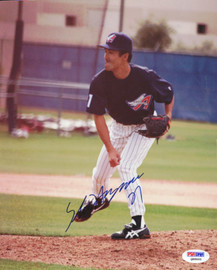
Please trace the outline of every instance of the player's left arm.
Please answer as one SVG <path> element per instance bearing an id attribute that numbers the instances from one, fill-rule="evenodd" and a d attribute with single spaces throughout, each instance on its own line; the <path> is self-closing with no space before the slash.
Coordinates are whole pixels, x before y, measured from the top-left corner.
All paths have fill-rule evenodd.
<path id="1" fill-rule="evenodd" d="M 165 104 L 165 113 L 170 119 L 171 121 L 172 117 L 172 112 L 174 104 L 174 95 L 172 99 L 172 100 L 169 104 Z"/>
<path id="2" fill-rule="evenodd" d="M 166 104 L 165 105 L 165 113 L 169 118 L 171 121 L 172 117 L 172 113 L 174 102 L 174 93 L 172 85 L 167 81 L 159 76 L 155 71 L 151 70 L 149 70 L 148 75 L 148 81 L 153 93 L 154 99 L 157 102 Z"/>
<path id="3" fill-rule="evenodd" d="M 167 128 L 163 134 L 163 135 L 167 133 L 170 127 L 170 125 L 172 117 L 172 112 L 174 104 L 174 95 L 172 99 L 172 100 L 169 104 L 165 104 L 165 113 L 169 118 L 169 119 L 168 123 Z"/>

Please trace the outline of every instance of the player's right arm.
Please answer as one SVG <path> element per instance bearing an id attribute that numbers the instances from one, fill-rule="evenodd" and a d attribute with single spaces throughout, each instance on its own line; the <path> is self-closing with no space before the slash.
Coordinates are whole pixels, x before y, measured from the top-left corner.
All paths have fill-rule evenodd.
<path id="1" fill-rule="evenodd" d="M 111 167 L 114 167 L 120 164 L 120 155 L 116 149 L 113 146 L 111 142 L 108 128 L 105 120 L 104 115 L 106 112 L 106 104 L 107 102 L 105 90 L 105 72 L 100 72 L 92 81 L 90 87 L 88 98 L 86 111 L 94 116 L 94 119 L 97 130 L 100 137 L 105 146 L 108 153 L 109 162 Z"/>
<path id="2" fill-rule="evenodd" d="M 108 129 L 105 119 L 104 115 L 95 115 L 94 113 L 94 119 L 97 130 L 100 137 L 105 146 L 108 153 L 110 165 L 111 167 L 115 167 L 120 164 L 120 155 L 116 149 L 113 146 L 110 140 L 109 130 Z"/>

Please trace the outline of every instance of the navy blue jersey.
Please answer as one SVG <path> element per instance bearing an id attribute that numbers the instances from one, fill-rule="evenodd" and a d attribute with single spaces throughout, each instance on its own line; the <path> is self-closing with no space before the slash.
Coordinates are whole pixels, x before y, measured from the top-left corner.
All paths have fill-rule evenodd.
<path id="1" fill-rule="evenodd" d="M 118 122 L 126 125 L 137 124 L 142 124 L 144 116 L 152 115 L 154 112 L 154 101 L 161 103 L 169 104 L 172 100 L 173 96 L 173 90 L 171 84 L 157 75 L 154 71 L 147 68 L 131 64 L 130 63 L 131 71 L 127 78 L 123 79 L 118 79 L 109 71 L 103 70 L 94 77 L 90 85 L 89 96 L 86 111 L 93 114 L 102 115 L 108 112 L 110 116 Z"/>

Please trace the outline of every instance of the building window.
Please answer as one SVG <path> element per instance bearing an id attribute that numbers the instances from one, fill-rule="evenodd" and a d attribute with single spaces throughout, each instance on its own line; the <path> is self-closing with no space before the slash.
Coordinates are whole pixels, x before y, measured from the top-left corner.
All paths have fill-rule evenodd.
<path id="1" fill-rule="evenodd" d="M 207 25 L 205 24 L 200 23 L 198 24 L 197 25 L 197 33 L 200 34 L 206 34 L 207 32 Z"/>
<path id="2" fill-rule="evenodd" d="M 66 15 L 66 19 L 65 22 L 66 26 L 76 26 L 76 16 Z"/>
<path id="3" fill-rule="evenodd" d="M 68 60 L 63 60 L 62 63 L 62 68 L 65 69 L 71 69 L 72 65 L 72 62 Z"/>

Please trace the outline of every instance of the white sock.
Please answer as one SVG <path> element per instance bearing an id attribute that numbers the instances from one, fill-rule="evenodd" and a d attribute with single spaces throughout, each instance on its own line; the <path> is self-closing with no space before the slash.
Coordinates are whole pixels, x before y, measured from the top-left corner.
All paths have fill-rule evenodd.
<path id="1" fill-rule="evenodd" d="M 143 228 L 144 227 L 146 223 L 145 222 L 144 216 L 142 216 L 141 221 L 141 228 Z"/>

